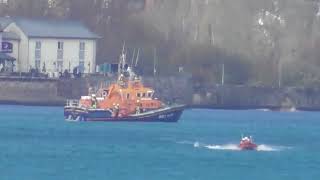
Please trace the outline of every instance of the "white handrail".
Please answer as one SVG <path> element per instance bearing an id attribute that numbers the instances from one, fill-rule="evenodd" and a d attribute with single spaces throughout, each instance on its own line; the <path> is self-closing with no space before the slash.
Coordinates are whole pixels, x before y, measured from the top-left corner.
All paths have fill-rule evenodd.
<path id="1" fill-rule="evenodd" d="M 79 107 L 79 100 L 67 100 L 66 105 L 70 107 Z"/>

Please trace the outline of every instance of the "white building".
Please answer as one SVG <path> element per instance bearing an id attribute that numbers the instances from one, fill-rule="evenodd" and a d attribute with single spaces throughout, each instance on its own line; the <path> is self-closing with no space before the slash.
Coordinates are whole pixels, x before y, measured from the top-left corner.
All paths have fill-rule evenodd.
<path id="1" fill-rule="evenodd" d="M 28 72 L 32 69 L 37 69 L 41 72 L 51 73 L 67 71 L 71 72 L 76 68 L 85 73 L 91 73 L 95 72 L 96 62 L 96 42 L 99 37 L 88 29 L 81 23 L 73 21 L 42 20 L 19 18 L 0 18 L 0 24 L 4 27 L 2 51 L 8 55 L 15 58 L 15 71 L 20 72 Z"/>

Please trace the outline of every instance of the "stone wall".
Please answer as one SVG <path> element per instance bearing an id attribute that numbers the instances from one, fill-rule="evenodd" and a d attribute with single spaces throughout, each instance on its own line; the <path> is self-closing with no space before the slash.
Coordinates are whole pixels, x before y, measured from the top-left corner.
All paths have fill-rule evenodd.
<path id="1" fill-rule="evenodd" d="M 193 86 L 189 78 L 188 78 L 181 76 L 175 76 L 177 77 L 157 78 L 152 77 L 144 78 L 143 81 L 146 86 L 152 87 L 154 88 L 156 92 L 155 96 L 163 100 L 164 102 L 168 103 L 178 103 L 191 104 L 192 102 L 193 90 Z"/>
<path id="2" fill-rule="evenodd" d="M 194 90 L 194 86 L 190 78 L 183 76 L 177 76 L 175 77 L 147 77 L 143 79 L 145 85 L 154 88 L 156 92 L 155 96 L 167 103 L 183 103 L 193 107 L 213 108 L 236 109 L 252 109 L 263 108 L 278 109 L 284 107 L 294 107 L 305 110 L 320 110 L 320 89 L 316 88 L 301 88 L 291 87 L 279 89 L 280 88 L 262 87 L 234 86 L 226 85 L 225 86 L 217 85 L 210 87 Z M 78 79 L 61 79 L 57 80 L 26 78 L 0 78 L 0 103 L 5 104 L 40 105 L 57 105 L 61 106 L 65 104 L 66 99 L 77 99 L 84 95 L 88 95 L 89 88 L 96 89 L 103 85 L 109 84 L 116 79 L 111 77 L 96 76 Z"/>
<path id="3" fill-rule="evenodd" d="M 60 105 L 64 103 L 64 98 L 58 96 L 58 89 L 57 87 L 58 81 L 54 80 L 41 79 L 25 78 L 0 78 L 0 102 L 4 104 L 17 104 L 40 105 Z"/>
<path id="4" fill-rule="evenodd" d="M 14 78 L 0 78 L 0 103 L 5 104 L 14 104 L 37 105 L 63 105 L 67 99 L 78 99 L 84 95 L 88 95 L 89 88 L 94 90 L 99 88 L 102 85 L 107 85 L 115 81 L 115 77 L 92 76 L 92 77 L 69 79 L 52 79 L 30 78 L 24 78 L 20 77 Z M 192 103 L 192 86 L 187 78 L 181 77 L 157 78 L 149 77 L 143 79 L 146 86 L 153 87 L 156 91 L 155 96 L 161 99 L 165 102 L 169 102 Z"/>
<path id="5" fill-rule="evenodd" d="M 236 86 L 223 86 L 217 85 L 197 93 L 194 93 L 193 98 L 193 105 L 200 107 L 225 108 L 230 109 L 246 109 L 265 108 L 276 109 L 294 107 L 298 109 L 309 110 L 320 110 L 320 89 L 314 88 L 308 88 L 288 87 L 284 88 L 260 87 Z"/>

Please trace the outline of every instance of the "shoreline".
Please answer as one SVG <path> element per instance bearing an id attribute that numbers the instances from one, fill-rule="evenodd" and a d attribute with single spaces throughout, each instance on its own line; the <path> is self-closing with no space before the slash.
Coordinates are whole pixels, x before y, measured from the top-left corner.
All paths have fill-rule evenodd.
<path id="1" fill-rule="evenodd" d="M 212 109 L 235 110 L 246 110 L 253 109 L 269 111 L 292 111 L 296 110 L 305 111 L 320 111 L 320 88 L 287 87 L 281 88 L 247 86 L 233 85 L 226 85 L 222 86 L 218 85 L 197 90 L 194 87 L 190 82 L 188 77 L 180 77 L 162 78 L 147 77 L 143 79 L 147 87 L 154 87 L 155 91 L 158 92 L 156 96 L 163 100 L 168 102 L 173 100 L 188 105 L 187 108 Z M 89 88 L 98 88 L 97 84 L 113 82 L 109 77 L 101 77 L 89 76 L 84 78 L 74 79 L 54 79 L 20 78 L 0 78 L 0 104 L 7 105 L 38 106 L 54 106 L 63 107 L 67 99 L 78 99 L 83 95 L 89 94 Z"/>
<path id="2" fill-rule="evenodd" d="M 206 109 L 225 110 L 265 110 L 277 112 L 290 112 L 290 109 L 286 109 L 280 106 L 240 106 L 225 106 L 207 105 L 192 105 L 188 106 L 188 109 Z M 320 108 L 312 107 L 295 107 L 294 111 L 299 111 L 316 112 L 320 112 Z"/>
<path id="3" fill-rule="evenodd" d="M 45 102 L 23 102 L 8 100 L 0 100 L 0 105 L 4 106 L 7 105 L 24 106 L 34 106 L 51 107 L 63 107 L 65 103 L 60 101 L 54 102 L 49 102 L 51 103 Z"/>
<path id="4" fill-rule="evenodd" d="M 278 112 L 287 112 L 290 110 L 283 109 L 279 106 L 240 106 L 242 107 L 236 106 L 226 106 L 206 105 L 188 105 L 187 104 L 186 109 L 201 109 L 222 110 L 264 110 Z M 42 101 L 44 102 L 37 102 L 27 101 L 23 102 L 8 100 L 0 100 L 0 105 L 3 106 L 7 106 L 5 105 L 12 106 L 28 106 L 49 107 L 64 107 L 65 103 L 61 101 L 48 102 Z M 320 112 L 320 108 L 308 107 L 298 107 L 294 110 L 299 111 L 316 112 Z"/>

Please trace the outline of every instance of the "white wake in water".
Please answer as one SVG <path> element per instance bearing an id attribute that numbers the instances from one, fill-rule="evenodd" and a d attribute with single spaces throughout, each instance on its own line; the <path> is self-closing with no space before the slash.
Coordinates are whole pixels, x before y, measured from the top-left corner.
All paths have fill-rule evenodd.
<path id="1" fill-rule="evenodd" d="M 261 144 L 262 145 L 258 145 L 257 150 L 258 151 L 282 151 L 287 149 L 291 149 L 288 147 L 280 146 L 276 146 Z"/>
<path id="2" fill-rule="evenodd" d="M 196 148 L 206 148 L 212 150 L 225 150 L 234 151 L 238 151 L 242 150 L 238 147 L 238 144 L 231 144 L 217 145 L 211 144 L 213 145 L 200 143 L 198 142 L 196 142 L 192 145 Z M 275 146 L 262 144 L 257 146 L 257 151 L 281 151 L 289 148 L 278 146 L 277 146 Z"/>
<path id="3" fill-rule="evenodd" d="M 228 144 L 224 145 L 207 145 L 203 147 L 214 150 L 229 150 L 236 151 L 241 149 L 237 146 L 238 145 L 233 144 Z"/>

